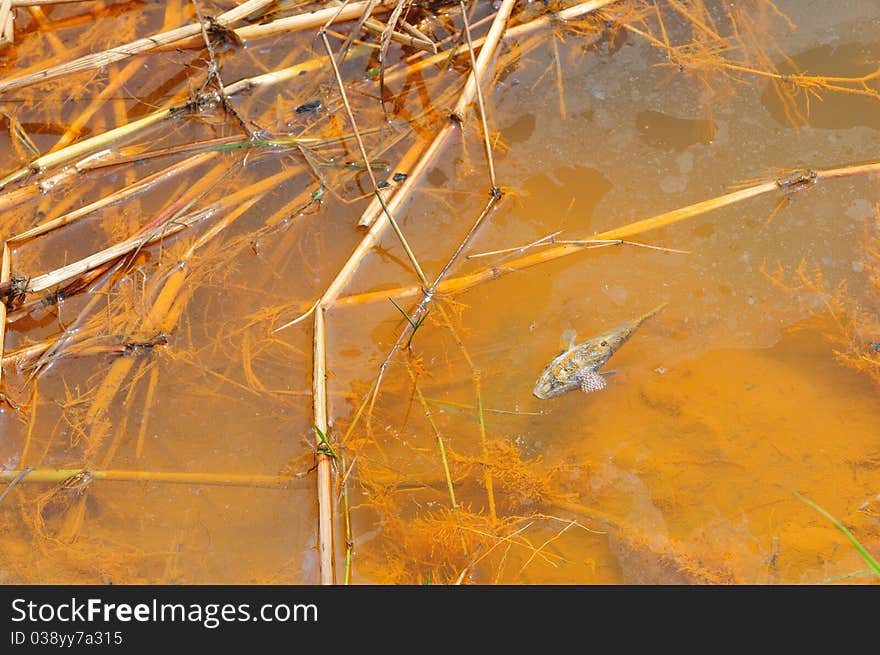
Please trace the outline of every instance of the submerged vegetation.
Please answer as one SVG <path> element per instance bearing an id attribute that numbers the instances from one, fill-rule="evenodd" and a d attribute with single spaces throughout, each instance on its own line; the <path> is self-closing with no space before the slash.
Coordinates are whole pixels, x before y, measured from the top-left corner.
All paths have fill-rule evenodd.
<path id="1" fill-rule="evenodd" d="M 723 193 L 709 193 L 570 237 L 522 230 L 486 232 L 528 197 L 512 166 L 499 161 L 512 146 L 512 131 L 499 124 L 507 88 L 527 88 L 545 99 L 547 120 L 573 121 L 580 113 L 564 73 L 579 59 L 595 55 L 608 65 L 625 44 L 641 44 L 654 68 L 723 106 L 744 89 L 764 85 L 790 126 L 806 126 L 815 103 L 835 96 L 880 103 L 880 70 L 828 76 L 801 69 L 776 40 L 798 28 L 771 0 L 599 0 L 564 2 L 371 0 L 319 3 L 267 0 L 32 4 L 19 0 L 0 4 L 0 212 L 4 247 L 0 264 L 0 482 L 0 578 L 23 582 L 141 582 L 504 583 L 557 582 L 753 583 L 825 578 L 793 559 L 782 569 L 779 549 L 834 557 L 834 530 L 809 534 L 803 545 L 789 522 L 815 519 L 795 504 L 759 516 L 790 541 L 748 534 L 736 550 L 707 525 L 688 532 L 656 508 L 701 504 L 689 494 L 717 494 L 685 471 L 691 460 L 675 449 L 628 453 L 637 432 L 616 414 L 609 425 L 621 435 L 621 450 L 586 453 L 574 445 L 593 429 L 580 421 L 575 397 L 547 423 L 546 405 L 521 405 L 539 371 L 523 370 L 524 393 L 504 395 L 499 352 L 525 348 L 504 343 L 503 316 L 471 322 L 480 301 L 465 293 L 490 289 L 510 305 L 534 305 L 531 332 L 548 304 L 503 284 L 535 267 L 557 267 L 582 255 L 639 254 L 659 262 L 692 256 L 671 229 L 728 209 L 757 216 L 755 234 L 778 224 L 787 207 L 840 180 L 874 179 L 880 163 L 801 161 L 751 180 L 728 179 Z M 864 234 L 859 289 L 827 279 L 819 262 L 763 262 L 764 279 L 815 316 L 796 325 L 825 335 L 840 363 L 880 385 L 880 230 L 876 216 Z M 723 422 L 670 395 L 664 385 L 645 385 L 621 402 L 646 408 L 642 417 L 670 440 Z M 732 468 L 750 482 L 729 442 L 737 429 L 724 424 L 691 455 L 694 468 Z M 852 494 L 839 505 L 854 506 L 862 542 L 880 542 L 876 506 Z M 866 486 L 876 482 L 880 452 L 843 455 Z M 645 489 L 663 471 L 648 464 L 663 451 L 676 487 Z M 510 362 L 524 368 L 549 359 L 546 344 Z M 694 141 L 711 144 L 715 124 L 706 118 Z M 780 459 L 797 459 L 762 432 Z M 596 140 L 616 138 L 609 129 L 590 132 Z M 669 318 L 665 334 L 684 329 Z"/>

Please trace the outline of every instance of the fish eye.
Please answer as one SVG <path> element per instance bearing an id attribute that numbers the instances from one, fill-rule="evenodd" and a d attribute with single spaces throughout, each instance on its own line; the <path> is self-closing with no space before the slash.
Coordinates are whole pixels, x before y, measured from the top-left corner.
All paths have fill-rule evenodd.
<path id="1" fill-rule="evenodd" d="M 603 340 L 600 342 L 600 346 L 604 347 L 607 346 L 607 341 Z"/>

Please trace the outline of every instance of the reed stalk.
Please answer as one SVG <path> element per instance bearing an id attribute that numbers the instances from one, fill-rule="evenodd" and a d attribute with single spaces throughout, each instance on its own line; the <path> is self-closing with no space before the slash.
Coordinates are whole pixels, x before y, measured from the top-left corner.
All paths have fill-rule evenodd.
<path id="1" fill-rule="evenodd" d="M 11 10 L 13 6 L 12 0 L 0 0 L 0 47 L 4 47 L 14 42 L 14 33 L 13 16 Z"/>
<path id="2" fill-rule="evenodd" d="M 375 197 L 383 207 L 388 223 L 392 226 L 414 269 L 422 284 L 428 284 L 425 276 L 413 252 L 392 213 L 384 203 L 381 196 L 375 176 L 355 119 L 347 98 L 347 93 L 326 34 L 326 30 L 322 29 L 320 33 L 341 95 L 348 119 L 352 127 L 356 141 L 364 163 L 365 169 L 370 179 Z"/>
<path id="3" fill-rule="evenodd" d="M 669 226 L 715 210 L 745 201 L 781 189 L 779 181 L 774 180 L 759 183 L 731 192 L 602 232 L 582 241 L 560 244 L 542 251 L 505 261 L 503 266 L 488 266 L 467 274 L 445 280 L 437 286 L 436 292 L 440 294 L 458 293 L 484 282 L 495 279 L 508 273 L 521 270 L 583 251 L 592 243 L 600 241 L 614 241 L 623 240 L 653 230 Z M 334 302 L 338 308 L 386 301 L 389 297 L 403 299 L 419 296 L 423 291 L 420 286 L 407 286 L 340 297 Z M 858 175 L 880 173 L 880 161 L 815 171 L 815 183 L 833 179 Z"/>
<path id="4" fill-rule="evenodd" d="M 106 196 L 84 206 L 11 237 L 9 241 L 18 244 L 69 224 L 103 208 L 131 197 L 148 189 L 158 182 L 166 180 L 189 171 L 195 167 L 209 161 L 216 156 L 218 152 L 206 152 L 197 154 L 154 173 L 111 193 Z"/>
<path id="5" fill-rule="evenodd" d="M 96 470 L 80 468 L 68 469 L 35 468 L 31 470 L 0 470 L 0 482 L 10 483 L 21 475 L 18 484 L 27 483 L 58 484 L 77 475 L 87 475 L 94 481 L 132 482 L 165 484 L 176 484 L 289 489 L 308 489 L 311 485 L 306 477 L 227 473 L 212 473 L 124 470 L 109 469 L 105 470 Z"/>
<path id="6" fill-rule="evenodd" d="M 364 211 L 358 222 L 359 226 L 365 227 L 373 225 L 386 202 L 389 212 L 397 212 L 412 192 L 439 153 L 456 126 L 463 123 L 465 110 L 472 100 L 476 91 L 475 80 L 482 79 L 495 52 L 515 3 L 511 0 L 504 0 L 494 18 L 479 55 L 449 119 L 439 131 L 432 142 L 420 153 L 416 165 L 397 170 L 409 170 L 407 178 L 386 201 L 377 196 Z M 405 156 L 405 160 L 410 161 L 416 158 L 414 149 Z"/>
<path id="7" fill-rule="evenodd" d="M 99 150 L 116 141 L 148 128 L 168 118 L 174 114 L 176 108 L 172 107 L 153 112 L 145 117 L 95 136 L 73 144 L 60 150 L 48 153 L 34 160 L 24 167 L 17 169 L 0 180 L 0 189 L 34 174 L 40 173 L 53 166 L 69 161 L 85 154 Z"/>
<path id="8" fill-rule="evenodd" d="M 135 55 L 153 50 L 161 46 L 172 44 L 187 38 L 199 36 L 202 29 L 201 24 L 197 23 L 184 26 L 147 37 L 97 53 L 87 55 L 28 74 L 0 81 L 0 95 L 35 84 L 71 74 L 100 68 Z M 215 21 L 222 26 L 228 26 L 271 4 L 275 0 L 246 0 L 234 8 L 217 16 Z"/>
<path id="9" fill-rule="evenodd" d="M 319 516 L 318 533 L 319 568 L 320 584 L 325 585 L 335 584 L 332 497 L 331 489 L 332 481 L 332 457 L 321 448 L 322 443 L 319 438 L 316 442 L 317 472 L 317 492 Z M 326 329 L 324 309 L 319 307 L 315 313 L 313 343 L 313 415 L 320 434 L 328 434 L 328 413 L 326 393 Z"/>

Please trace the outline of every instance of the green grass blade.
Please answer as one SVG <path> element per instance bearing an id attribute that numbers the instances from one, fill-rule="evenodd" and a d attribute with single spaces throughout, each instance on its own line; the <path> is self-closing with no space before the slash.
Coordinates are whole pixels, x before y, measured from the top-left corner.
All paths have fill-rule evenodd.
<path id="1" fill-rule="evenodd" d="M 833 523 L 847 538 L 853 545 L 875 574 L 880 575 L 880 565 L 845 526 L 827 511 L 815 503 L 796 491 L 794 491 L 795 496 L 803 502 L 811 507 Z"/>
<path id="2" fill-rule="evenodd" d="M 412 320 L 405 310 L 401 308 L 399 304 L 394 301 L 395 300 L 389 297 L 390 302 L 394 305 L 414 330 L 417 329 L 418 325 L 412 321 Z"/>
<path id="3" fill-rule="evenodd" d="M 316 425 L 314 427 L 322 443 L 323 449 L 319 449 L 319 452 L 324 452 L 329 455 L 335 459 L 339 459 L 337 455 L 330 444 L 326 436 L 322 430 Z"/>
<path id="4" fill-rule="evenodd" d="M 390 302 L 396 307 L 401 314 L 407 321 L 412 328 L 412 331 L 407 342 L 404 347 L 409 350 L 414 336 L 417 330 L 421 327 L 428 315 L 428 311 L 420 318 L 418 322 L 414 322 L 406 312 L 393 299 L 389 297 Z"/>

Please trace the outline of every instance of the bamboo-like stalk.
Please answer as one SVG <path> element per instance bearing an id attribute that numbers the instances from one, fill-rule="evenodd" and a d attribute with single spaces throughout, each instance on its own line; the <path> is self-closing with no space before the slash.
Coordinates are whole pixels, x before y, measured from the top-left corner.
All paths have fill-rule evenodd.
<path id="1" fill-rule="evenodd" d="M 612 241 L 624 239 L 652 230 L 666 227 L 691 218 L 771 192 L 780 190 L 780 184 L 775 180 L 756 184 L 742 189 L 666 212 L 597 234 L 582 242 L 560 244 L 533 254 L 505 261 L 503 266 L 488 266 L 468 274 L 445 280 L 437 286 L 437 293 L 456 293 L 512 272 L 581 252 L 597 241 Z M 423 292 L 420 286 L 407 286 L 372 292 L 366 292 L 337 298 L 334 305 L 340 307 L 367 304 L 375 302 L 387 302 L 387 298 L 404 299 L 418 296 Z M 826 180 L 865 174 L 880 174 L 880 162 L 874 162 L 823 170 L 814 171 L 816 183 Z M 309 305 L 304 303 L 303 308 Z"/>
<path id="2" fill-rule="evenodd" d="M 0 0 L 0 47 L 12 44 L 14 40 L 13 25 L 13 16 L 11 12 L 12 6 L 12 0 Z"/>
<path id="3" fill-rule="evenodd" d="M 26 292 L 31 293 L 38 293 L 46 290 L 77 277 L 88 271 L 145 247 L 155 242 L 169 237 L 211 215 L 213 208 L 207 208 L 184 217 L 179 218 L 145 235 L 138 234 L 98 252 L 47 273 L 31 278 L 27 285 Z"/>
<path id="4" fill-rule="evenodd" d="M 317 490 L 319 517 L 318 532 L 318 541 L 320 580 L 321 585 L 331 585 L 335 583 L 332 498 L 331 487 L 332 481 L 331 456 L 323 450 L 321 438 L 316 434 L 317 466 Z M 315 311 L 313 345 L 313 413 L 316 426 L 324 435 L 328 435 L 328 412 L 326 394 L 326 327 L 324 309 L 320 307 Z"/>
<path id="5" fill-rule="evenodd" d="M 340 464 L 341 468 L 344 473 L 341 482 L 341 492 L 343 504 L 343 513 L 345 537 L 345 568 L 343 582 L 344 585 L 351 585 L 354 551 L 351 515 L 351 504 L 349 496 L 349 485 L 348 481 L 350 470 L 346 465 L 345 449 L 340 448 Z M 349 465 L 353 468 L 354 462 Z"/>
<path id="6" fill-rule="evenodd" d="M 356 37 L 361 28 L 380 36 L 386 31 L 386 26 L 378 20 L 370 17 L 377 0 L 367 0 L 358 17 L 358 21 L 345 44 L 348 44 Z M 391 30 L 390 39 L 400 44 L 434 54 L 437 50 L 436 45 L 429 39 L 422 34 L 417 32 L 409 35 L 401 33 L 396 30 Z M 333 0 L 332 4 L 336 6 L 349 5 L 338 0 Z M 343 20 L 336 14 L 331 22 L 336 23 Z M 341 53 L 348 49 L 344 47 Z"/>
<path id="7" fill-rule="evenodd" d="M 170 117 L 175 113 L 176 107 L 170 107 L 153 112 L 142 118 L 95 136 L 76 143 L 56 151 L 47 153 L 0 179 L 0 189 L 29 176 L 88 153 L 96 151 L 118 140 L 129 136 L 156 124 Z"/>
<path id="8" fill-rule="evenodd" d="M 165 169 L 158 171 L 91 203 L 11 237 L 8 241 L 18 244 L 64 226 L 107 206 L 128 198 L 148 188 L 158 182 L 186 172 L 199 165 L 207 162 L 218 154 L 216 151 L 196 154 Z"/>
<path id="9" fill-rule="evenodd" d="M 96 69 L 141 53 L 191 37 L 199 35 L 202 29 L 201 24 L 195 23 L 143 38 L 97 53 L 89 54 L 67 62 L 14 78 L 0 81 L 0 95 L 41 82 L 50 80 L 64 75 Z M 219 15 L 215 19 L 219 25 L 228 26 L 271 4 L 275 0 L 247 0 L 230 10 Z"/>
<path id="10" fill-rule="evenodd" d="M 334 22 L 343 22 L 359 18 L 367 4 L 368 0 L 350 3 L 341 9 L 337 6 L 327 7 L 304 13 L 275 19 L 267 23 L 248 25 L 232 29 L 241 41 L 254 41 L 280 35 L 318 28 L 326 24 L 328 20 L 335 17 Z M 187 48 L 202 45 L 202 41 L 196 36 L 192 35 L 177 40 L 170 44 L 164 44 L 158 49 L 165 50 L 180 48 Z M 386 0 L 378 2 L 378 9 L 387 4 L 392 0 Z"/>
<path id="11" fill-rule="evenodd" d="M 105 470 L 80 469 L 34 469 L 22 476 L 18 483 L 30 483 L 57 484 L 79 474 L 87 475 L 93 480 L 120 482 L 142 482 L 162 484 L 178 484 L 289 489 L 308 489 L 311 485 L 306 477 L 298 477 L 249 474 L 221 473 L 207 473 L 125 470 L 109 469 Z M 1 470 L 0 475 L 0 482 L 10 483 L 26 470 Z"/>

